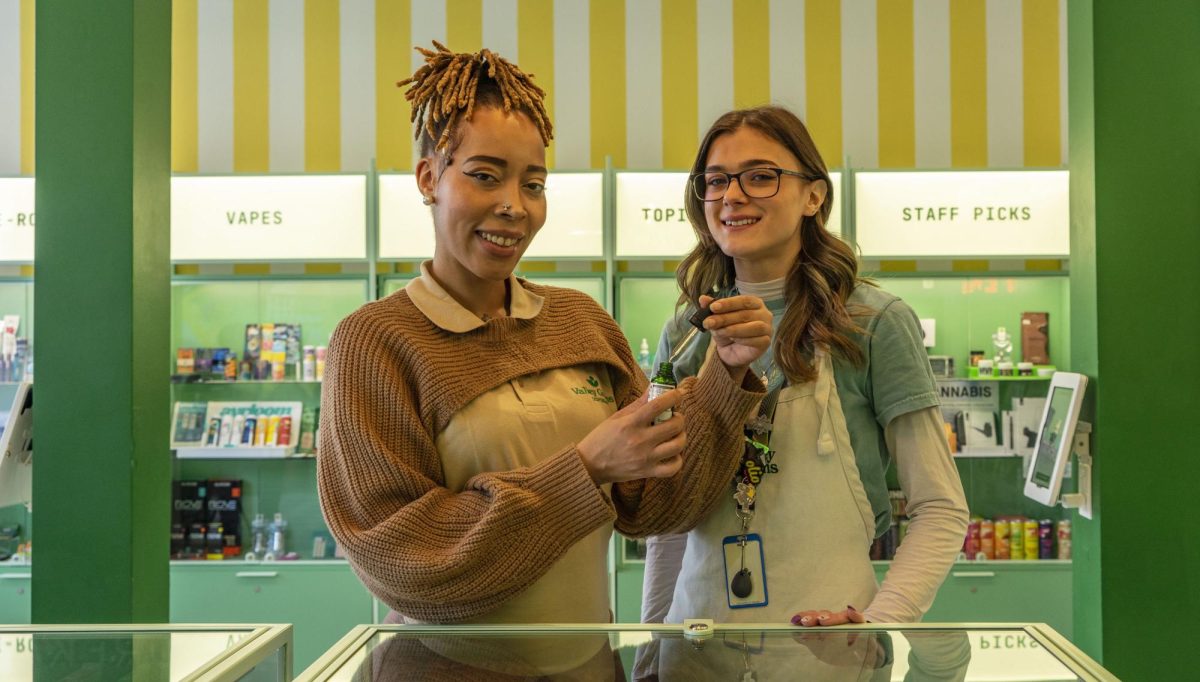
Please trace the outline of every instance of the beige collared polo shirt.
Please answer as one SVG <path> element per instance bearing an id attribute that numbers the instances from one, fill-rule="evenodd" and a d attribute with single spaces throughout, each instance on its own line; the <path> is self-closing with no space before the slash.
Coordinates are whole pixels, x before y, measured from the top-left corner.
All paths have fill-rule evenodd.
<path id="1" fill-rule="evenodd" d="M 599 364 L 544 371 L 519 377 L 478 396 L 453 417 L 443 431 L 435 435 L 447 489 L 460 493 L 472 477 L 485 472 L 505 471 L 531 466 L 578 441 L 617 410 L 607 367 Z M 474 622 L 524 622 L 529 623 L 608 622 L 610 618 L 606 556 L 613 527 L 608 523 L 575 544 L 542 577 L 521 594 Z M 421 273 L 405 289 L 415 306 L 433 323 L 449 332 L 464 333 L 487 324 L 456 301 L 431 275 L 427 262 L 421 265 Z M 510 276 L 510 316 L 523 319 L 534 318 L 540 311 L 544 299 L 525 289 L 518 278 Z"/>

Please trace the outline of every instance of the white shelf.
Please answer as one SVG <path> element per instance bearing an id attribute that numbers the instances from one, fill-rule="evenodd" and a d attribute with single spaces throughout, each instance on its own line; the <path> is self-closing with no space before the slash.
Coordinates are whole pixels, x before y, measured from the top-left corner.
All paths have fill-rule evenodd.
<path id="1" fill-rule="evenodd" d="M 955 458 L 971 459 L 978 458 L 1021 458 L 1019 453 L 997 447 L 995 448 L 965 448 L 958 452 L 952 453 Z"/>
<path id="2" fill-rule="evenodd" d="M 192 447 L 176 449 L 176 456 L 181 459 L 310 459 L 315 458 L 315 454 L 294 454 L 291 446 L 238 446 L 234 447 Z"/>

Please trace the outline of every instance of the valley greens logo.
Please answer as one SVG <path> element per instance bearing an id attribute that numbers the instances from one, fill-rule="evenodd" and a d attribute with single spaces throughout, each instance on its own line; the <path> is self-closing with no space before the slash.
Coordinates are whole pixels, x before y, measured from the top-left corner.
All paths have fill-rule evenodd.
<path id="1" fill-rule="evenodd" d="M 573 387 L 571 390 L 575 395 L 588 396 L 594 401 L 606 404 L 614 403 L 616 399 L 610 394 L 606 394 L 603 388 L 600 387 L 600 382 L 594 375 L 588 375 L 586 380 L 587 386 Z"/>

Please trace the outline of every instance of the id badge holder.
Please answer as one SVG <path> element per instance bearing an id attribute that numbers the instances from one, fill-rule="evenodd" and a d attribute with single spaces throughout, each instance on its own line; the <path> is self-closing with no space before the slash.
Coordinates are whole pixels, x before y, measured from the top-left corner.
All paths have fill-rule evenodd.
<path id="1" fill-rule="evenodd" d="M 769 602 L 765 570 L 765 558 L 761 536 L 755 533 L 745 535 L 745 550 L 740 546 L 740 535 L 727 536 L 723 540 L 723 548 L 725 575 L 725 587 L 728 605 L 730 609 L 751 608 L 767 606 Z M 749 571 L 751 583 L 751 592 L 745 597 L 739 597 L 732 592 L 731 583 L 736 574 L 743 568 L 744 559 L 744 568 Z"/>

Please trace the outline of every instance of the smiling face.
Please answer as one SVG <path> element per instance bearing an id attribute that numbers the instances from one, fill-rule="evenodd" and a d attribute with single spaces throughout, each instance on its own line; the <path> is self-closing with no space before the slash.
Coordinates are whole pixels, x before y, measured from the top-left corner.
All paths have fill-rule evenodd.
<path id="1" fill-rule="evenodd" d="M 731 182 L 723 199 L 703 203 L 703 208 L 708 230 L 721 251 L 732 258 L 738 279 L 755 282 L 772 280 L 786 276 L 801 250 L 801 223 L 804 216 L 811 216 L 820 210 L 826 191 L 824 180 L 811 181 L 801 177 L 783 175 L 779 180 L 779 192 L 770 198 L 753 198 L 746 195 L 738 182 Z M 785 146 L 752 127 L 741 126 L 712 140 L 703 170 L 737 173 L 749 168 L 770 167 L 809 173 Z M 751 179 L 744 175 L 743 182 Z"/>
<path id="2" fill-rule="evenodd" d="M 473 298 L 481 291 L 501 290 L 546 218 L 545 185 L 547 174 L 543 141 L 538 129 L 525 114 L 505 111 L 486 105 L 475 109 L 471 120 L 460 123 L 456 131 L 458 143 L 448 164 L 438 156 L 427 156 L 418 162 L 416 173 L 421 194 L 433 198 L 432 210 L 436 235 L 436 247 L 431 269 L 438 281 L 456 295 Z"/>

